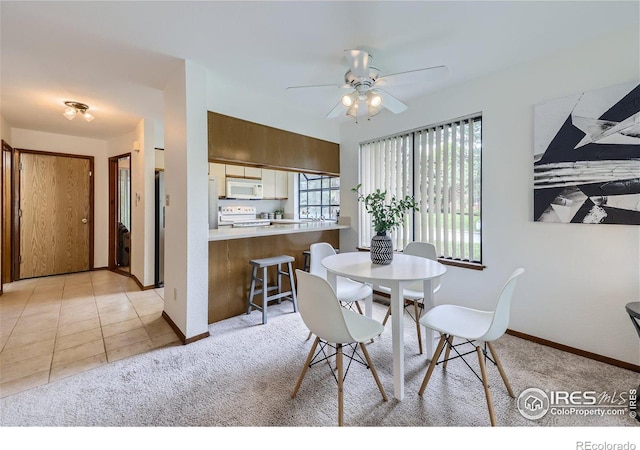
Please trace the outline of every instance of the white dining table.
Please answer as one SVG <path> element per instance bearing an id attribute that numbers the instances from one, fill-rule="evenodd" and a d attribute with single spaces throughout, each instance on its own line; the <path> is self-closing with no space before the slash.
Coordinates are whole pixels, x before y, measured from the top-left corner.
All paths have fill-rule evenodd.
<path id="1" fill-rule="evenodd" d="M 446 267 L 439 262 L 417 256 L 401 254 L 394 254 L 392 263 L 388 265 L 379 265 L 371 263 L 370 252 L 343 252 L 323 259 L 322 264 L 327 270 L 327 280 L 335 289 L 337 276 L 341 276 L 372 285 L 384 285 L 391 289 L 390 298 L 391 307 L 394 396 L 399 400 L 404 399 L 404 328 L 403 287 L 410 282 L 422 280 L 425 295 L 424 302 L 425 312 L 434 306 L 432 281 L 446 273 Z M 430 360 L 434 351 L 434 342 L 433 333 L 427 330 L 426 337 L 426 355 Z M 372 307 L 367 307 L 364 313 L 371 318 Z"/>

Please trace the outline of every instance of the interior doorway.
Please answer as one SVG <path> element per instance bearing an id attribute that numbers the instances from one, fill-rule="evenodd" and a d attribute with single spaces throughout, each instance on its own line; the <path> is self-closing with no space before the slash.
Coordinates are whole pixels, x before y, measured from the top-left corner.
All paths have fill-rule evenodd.
<path id="1" fill-rule="evenodd" d="M 131 273 L 131 154 L 127 153 L 109 158 L 109 262 L 108 269 L 128 275 Z"/>

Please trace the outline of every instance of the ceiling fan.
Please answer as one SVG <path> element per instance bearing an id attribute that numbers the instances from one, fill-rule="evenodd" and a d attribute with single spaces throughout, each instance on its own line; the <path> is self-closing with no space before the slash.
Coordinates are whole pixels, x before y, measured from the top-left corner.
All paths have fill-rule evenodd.
<path id="1" fill-rule="evenodd" d="M 448 73 L 448 69 L 442 65 L 391 74 L 384 76 L 379 75 L 379 69 L 371 65 L 373 58 L 368 52 L 363 50 L 351 49 L 344 52 L 350 67 L 344 75 L 344 84 L 309 85 L 305 86 L 291 86 L 286 89 L 292 89 L 326 87 L 337 87 L 343 89 L 351 89 L 352 91 L 342 96 L 340 102 L 327 114 L 325 118 L 337 118 L 346 107 L 346 116 L 354 118 L 357 122 L 359 108 L 362 102 L 366 107 L 366 112 L 369 119 L 378 114 L 384 107 L 396 115 L 407 109 L 407 105 L 383 89 L 395 85 L 431 81 L 444 76 Z"/>

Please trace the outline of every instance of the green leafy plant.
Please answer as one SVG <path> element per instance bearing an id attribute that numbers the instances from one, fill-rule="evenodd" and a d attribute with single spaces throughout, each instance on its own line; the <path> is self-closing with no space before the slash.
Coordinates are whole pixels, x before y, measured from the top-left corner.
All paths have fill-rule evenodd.
<path id="1" fill-rule="evenodd" d="M 386 202 L 387 193 L 378 189 L 371 193 L 365 196 L 360 192 L 361 184 L 351 189 L 358 195 L 358 200 L 364 203 L 366 211 L 371 215 L 374 228 L 377 233 L 385 233 L 392 230 L 398 226 L 402 225 L 406 212 L 410 210 L 419 211 L 419 208 L 415 201 L 414 197 L 407 195 L 403 198 L 399 199 L 394 196 L 391 197 L 390 201 Z"/>

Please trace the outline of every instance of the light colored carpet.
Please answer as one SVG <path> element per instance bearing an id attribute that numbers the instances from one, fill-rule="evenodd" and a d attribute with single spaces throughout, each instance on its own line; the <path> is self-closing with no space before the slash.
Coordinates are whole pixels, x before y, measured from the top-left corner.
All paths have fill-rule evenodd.
<path id="1" fill-rule="evenodd" d="M 296 399 L 289 397 L 312 342 L 306 340 L 308 331 L 298 314 L 291 313 L 290 302 L 270 307 L 269 324 L 262 325 L 258 311 L 210 325 L 211 337 L 186 346 L 167 347 L 119 361 L 39 387 L 0 399 L 0 425 L 8 426 L 192 427 L 292 427 L 335 426 L 337 422 L 337 387 L 327 365 L 321 364 L 310 368 Z M 423 398 L 417 395 L 427 364 L 426 358 L 418 354 L 415 332 L 409 317 L 405 315 L 406 355 L 406 398 L 401 402 L 393 398 L 391 340 L 390 322 L 382 335 L 368 348 L 389 397 L 389 402 L 383 402 L 370 372 L 359 364 L 351 365 L 344 387 L 345 425 L 364 427 L 408 427 L 489 426 L 489 419 L 482 385 L 461 361 L 450 362 L 446 372 L 438 365 Z M 599 392 L 627 392 L 638 385 L 640 376 L 635 373 L 505 335 L 496 345 L 516 396 L 526 388 L 537 387 L 546 390 L 589 390 Z M 640 423 L 627 415 L 598 417 L 548 415 L 537 421 L 526 420 L 518 411 L 515 400 L 508 396 L 495 366 L 489 365 L 489 372 L 495 409 L 499 425 L 512 427 L 559 426 L 618 427 L 636 426 Z M 374 302 L 374 318 L 382 319 L 386 307 Z"/>

